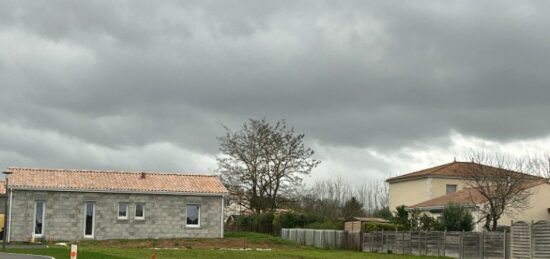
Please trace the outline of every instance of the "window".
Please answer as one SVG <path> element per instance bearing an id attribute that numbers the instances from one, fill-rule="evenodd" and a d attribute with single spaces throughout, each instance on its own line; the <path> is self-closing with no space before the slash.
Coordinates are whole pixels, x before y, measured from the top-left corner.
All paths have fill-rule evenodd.
<path id="1" fill-rule="evenodd" d="M 142 220 L 145 218 L 145 204 L 141 203 L 137 203 L 136 205 L 135 212 L 135 219 L 139 219 Z"/>
<path id="2" fill-rule="evenodd" d="M 86 202 L 85 205 L 85 216 L 84 237 L 87 237 L 92 238 L 94 235 L 95 215 L 95 203 L 93 202 Z"/>
<path id="3" fill-rule="evenodd" d="M 456 192 L 457 188 L 457 185 L 455 184 L 447 184 L 446 187 L 446 193 L 448 194 Z"/>
<path id="4" fill-rule="evenodd" d="M 128 217 L 128 203 L 124 202 L 122 202 L 118 204 L 118 219 L 127 219 Z"/>
<path id="5" fill-rule="evenodd" d="M 34 233 L 33 231 L 34 236 L 40 237 L 43 236 L 44 232 L 44 228 L 45 210 L 45 202 L 43 201 L 36 201 L 35 207 L 34 228 Z"/>
<path id="6" fill-rule="evenodd" d="M 200 227 L 200 206 L 198 205 L 187 205 L 186 208 L 186 225 L 189 227 Z"/>

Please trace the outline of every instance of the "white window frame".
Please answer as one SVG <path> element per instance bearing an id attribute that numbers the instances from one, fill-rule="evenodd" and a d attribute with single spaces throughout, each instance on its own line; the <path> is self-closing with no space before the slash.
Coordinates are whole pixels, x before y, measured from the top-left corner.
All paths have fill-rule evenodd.
<path id="1" fill-rule="evenodd" d="M 201 205 L 199 204 L 186 204 L 186 215 L 185 219 L 186 227 L 189 228 L 200 228 L 201 224 L 201 216 L 200 218 L 201 212 Z M 198 208 L 198 213 L 197 218 L 198 216 L 197 224 L 188 224 L 187 221 L 188 206 L 197 206 Z"/>
<path id="2" fill-rule="evenodd" d="M 36 202 L 35 200 L 34 213 L 33 222 L 32 235 L 35 237 L 42 237 L 44 236 L 45 220 L 45 207 L 46 202 L 41 200 L 37 200 Z M 42 203 L 42 225 L 41 232 L 43 233 L 37 234 L 35 233 L 36 227 L 36 221 L 37 205 L 39 202 Z"/>
<path id="3" fill-rule="evenodd" d="M 117 205 L 117 219 L 122 220 L 126 220 L 128 219 L 129 209 L 129 203 L 127 202 L 118 202 Z M 121 209 L 120 211 L 120 209 L 123 204 L 126 206 L 125 215 L 126 216 L 120 216 Z"/>
<path id="4" fill-rule="evenodd" d="M 95 218 L 96 220 L 95 214 L 96 210 L 96 206 L 95 202 L 90 201 L 86 201 L 84 204 L 84 225 L 83 230 L 84 238 L 94 238 L 95 234 Z M 92 204 L 92 226 L 91 231 L 92 229 L 92 233 L 91 235 L 87 235 L 86 232 L 86 214 L 87 206 L 88 204 Z"/>
<path id="5" fill-rule="evenodd" d="M 145 203 L 136 203 L 135 208 L 134 214 L 134 218 L 137 220 L 145 220 Z M 143 213 L 141 217 L 140 217 L 136 215 L 137 213 L 137 209 L 138 205 L 141 205 L 142 207 L 142 211 Z"/>

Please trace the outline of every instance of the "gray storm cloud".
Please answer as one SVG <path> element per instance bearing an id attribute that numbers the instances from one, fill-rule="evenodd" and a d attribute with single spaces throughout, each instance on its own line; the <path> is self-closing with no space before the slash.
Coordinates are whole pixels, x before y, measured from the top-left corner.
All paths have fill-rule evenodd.
<path id="1" fill-rule="evenodd" d="M 284 119 L 306 135 L 326 163 L 320 170 L 323 175 L 340 174 L 384 175 L 407 168 L 406 160 L 423 159 L 404 155 L 409 152 L 421 153 L 428 149 L 446 155 L 441 161 L 456 153 L 456 134 L 503 144 L 525 140 L 544 139 L 550 134 L 549 73 L 550 61 L 549 4 L 542 1 L 509 2 L 491 1 L 481 3 L 477 1 L 404 3 L 395 1 L 350 1 L 343 3 L 328 1 L 260 1 L 72 2 L 2 1 L 0 5 L 0 150 L 0 164 L 61 167 L 154 168 L 169 170 L 213 170 L 217 148 L 216 137 L 223 133 L 222 124 L 235 128 L 248 118 Z M 350 157 L 343 155 L 349 152 L 361 155 Z M 185 156 L 179 162 L 174 154 Z M 143 157 L 153 158 L 145 163 Z"/>

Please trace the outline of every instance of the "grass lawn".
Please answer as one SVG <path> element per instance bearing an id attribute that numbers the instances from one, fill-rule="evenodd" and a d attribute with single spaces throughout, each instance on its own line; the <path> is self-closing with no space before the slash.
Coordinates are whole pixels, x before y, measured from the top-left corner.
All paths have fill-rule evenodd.
<path id="1" fill-rule="evenodd" d="M 271 236 L 254 233 L 228 233 L 224 239 L 179 239 L 157 240 L 128 240 L 106 241 L 87 241 L 79 243 L 78 259 L 144 259 L 156 254 L 157 259 L 196 258 L 236 258 L 240 259 L 255 258 L 340 258 L 395 259 L 405 259 L 438 258 L 436 257 L 427 257 L 399 255 L 376 254 L 339 250 L 329 250 L 298 246 L 286 240 Z M 9 249 L 8 252 L 47 255 L 60 259 L 69 258 L 69 248 L 51 247 L 49 248 L 23 249 Z M 252 250 L 238 250 L 248 248 Z"/>

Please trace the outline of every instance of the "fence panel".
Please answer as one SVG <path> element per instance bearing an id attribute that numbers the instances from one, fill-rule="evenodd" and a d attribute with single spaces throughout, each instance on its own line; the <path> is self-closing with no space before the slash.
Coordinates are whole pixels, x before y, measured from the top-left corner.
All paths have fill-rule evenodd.
<path id="1" fill-rule="evenodd" d="M 281 232 L 281 238 L 284 239 L 289 240 L 289 229 L 282 229 Z"/>
<path id="2" fill-rule="evenodd" d="M 431 232 L 427 232 L 426 253 L 424 254 L 428 255 L 437 256 L 442 256 L 443 254 L 443 240 L 445 233 L 443 232 L 438 232 L 435 231 Z"/>
<path id="3" fill-rule="evenodd" d="M 466 232 L 462 233 L 462 246 L 461 251 L 462 249 L 463 258 L 481 258 L 482 250 L 482 234 L 478 232 Z"/>
<path id="4" fill-rule="evenodd" d="M 307 229 L 287 229 L 283 228 L 281 231 L 281 238 L 293 241 L 301 245 L 313 246 L 318 248 L 335 249 L 343 249 L 358 250 L 360 246 L 359 232 L 349 232 L 342 230 L 329 230 Z"/>
<path id="5" fill-rule="evenodd" d="M 550 221 L 538 221 L 532 225 L 532 231 L 531 229 L 532 237 L 532 253 L 533 259 L 541 259 L 545 258 L 546 259 L 550 258 Z"/>
<path id="6" fill-rule="evenodd" d="M 513 222 L 509 236 L 506 232 L 448 232 L 432 231 L 428 232 L 398 231 L 376 231 L 365 233 L 358 231 L 299 229 L 281 229 L 281 235 L 283 239 L 291 240 L 299 244 L 313 246 L 321 248 L 359 250 L 386 253 L 444 256 L 458 258 L 481 258 L 494 259 L 498 258 L 525 259 L 550 259 L 550 221 L 540 221 L 533 224 L 523 221 Z"/>
<path id="7" fill-rule="evenodd" d="M 511 259 L 531 259 L 531 227 L 529 223 L 524 221 L 513 222 L 511 229 Z"/>
<path id="8" fill-rule="evenodd" d="M 346 245 L 347 249 L 351 250 L 360 251 L 364 248 L 360 247 L 364 244 L 361 243 L 361 231 L 349 231 L 347 232 L 346 233 Z"/>
<path id="9" fill-rule="evenodd" d="M 483 239 L 483 245 L 484 249 L 483 250 L 484 258 L 493 259 L 501 258 L 505 258 L 506 243 L 506 233 L 496 232 L 485 232 Z"/>
<path id="10" fill-rule="evenodd" d="M 383 232 L 377 231 L 364 233 L 364 238 L 363 251 L 402 254 L 445 256 L 457 258 L 489 258 L 487 259 L 505 258 L 506 240 L 506 233 L 500 232 L 459 232 L 425 231 L 421 232 L 417 231 L 404 231 L 400 232 L 394 231 Z"/>
<path id="11" fill-rule="evenodd" d="M 314 246 L 315 235 L 315 231 L 311 229 L 305 229 L 305 245 L 310 246 Z"/>
<path id="12" fill-rule="evenodd" d="M 444 239 L 445 245 L 444 251 L 443 255 L 446 256 L 450 257 L 459 258 L 460 257 L 461 249 L 461 243 L 462 233 L 460 232 L 447 232 Z"/>

